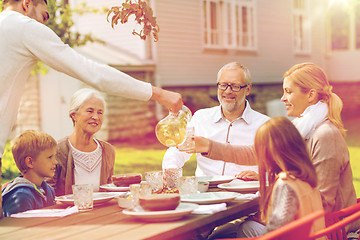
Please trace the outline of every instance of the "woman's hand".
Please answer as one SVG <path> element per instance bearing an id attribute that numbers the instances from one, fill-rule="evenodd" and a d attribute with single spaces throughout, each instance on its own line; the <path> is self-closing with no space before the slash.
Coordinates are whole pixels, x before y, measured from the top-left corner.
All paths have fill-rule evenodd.
<path id="1" fill-rule="evenodd" d="M 184 150 L 185 152 L 190 153 L 208 153 L 210 145 L 210 140 L 206 138 L 197 136 L 193 136 L 195 137 L 192 137 L 192 141 L 196 142 L 195 143 L 195 148 L 191 149 L 188 149 Z M 181 149 L 178 150 L 182 151 Z"/>
<path id="2" fill-rule="evenodd" d="M 235 175 L 236 178 L 246 181 L 257 181 L 259 180 L 259 176 L 258 173 L 255 172 L 250 170 L 245 170 L 247 171 L 240 172 L 239 174 Z"/>

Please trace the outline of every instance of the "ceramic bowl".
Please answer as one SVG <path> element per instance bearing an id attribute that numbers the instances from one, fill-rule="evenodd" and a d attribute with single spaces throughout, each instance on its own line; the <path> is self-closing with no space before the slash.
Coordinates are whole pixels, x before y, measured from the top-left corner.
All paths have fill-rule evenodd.
<path id="1" fill-rule="evenodd" d="M 198 184 L 198 191 L 201 193 L 206 192 L 208 190 L 209 186 L 209 182 L 205 181 L 199 181 Z"/>
<path id="2" fill-rule="evenodd" d="M 129 209 L 134 207 L 134 204 L 131 198 L 129 197 L 126 198 L 122 197 L 118 197 L 117 200 L 118 200 L 118 204 L 120 208 L 124 208 Z"/>

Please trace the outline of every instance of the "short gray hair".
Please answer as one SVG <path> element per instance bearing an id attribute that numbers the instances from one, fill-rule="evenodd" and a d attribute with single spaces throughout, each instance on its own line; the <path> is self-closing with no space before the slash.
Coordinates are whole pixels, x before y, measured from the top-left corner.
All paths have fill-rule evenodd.
<path id="1" fill-rule="evenodd" d="M 227 69 L 231 69 L 234 70 L 238 69 L 242 70 L 244 74 L 245 82 L 247 84 L 251 84 L 251 77 L 249 69 L 245 66 L 241 64 L 238 62 L 232 62 L 225 64 L 219 71 L 217 75 L 217 82 L 218 82 L 223 71 L 223 70 Z"/>
<path id="2" fill-rule="evenodd" d="M 82 88 L 74 93 L 71 98 L 70 103 L 69 116 L 72 120 L 74 125 L 74 121 L 72 117 L 70 116 L 74 113 L 77 113 L 85 101 L 92 97 L 94 97 L 102 101 L 105 108 L 106 103 L 104 97 L 101 95 L 102 94 L 94 89 L 88 88 Z"/>

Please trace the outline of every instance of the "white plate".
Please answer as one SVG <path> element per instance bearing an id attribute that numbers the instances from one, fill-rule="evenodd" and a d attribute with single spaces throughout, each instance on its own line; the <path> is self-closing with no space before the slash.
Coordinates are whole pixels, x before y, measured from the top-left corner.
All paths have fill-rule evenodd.
<path id="1" fill-rule="evenodd" d="M 216 187 L 223 189 L 234 192 L 247 192 L 256 191 L 258 190 L 260 185 L 259 182 L 260 181 L 246 181 L 242 182 L 233 182 L 220 184 Z"/>
<path id="2" fill-rule="evenodd" d="M 99 205 L 111 200 L 112 199 L 118 196 L 120 196 L 126 194 L 126 192 L 121 193 L 117 192 L 94 192 L 93 195 L 93 204 L 95 205 Z M 69 205 L 74 205 L 74 199 L 73 194 L 69 194 L 71 195 L 66 195 L 57 197 L 55 198 L 56 200 Z"/>
<path id="3" fill-rule="evenodd" d="M 128 191 L 131 189 L 128 187 L 118 187 L 112 183 L 109 184 L 101 185 L 99 188 L 103 190 L 109 191 L 112 192 L 117 192 Z"/>
<path id="4" fill-rule="evenodd" d="M 135 209 L 124 209 L 123 212 L 124 214 L 128 215 L 148 221 L 156 222 L 161 221 L 171 221 L 179 219 L 188 214 L 189 214 L 199 206 L 197 204 L 189 203 L 180 203 L 178 207 L 174 210 L 160 211 L 146 211 L 139 207 L 134 210 Z"/>
<path id="5" fill-rule="evenodd" d="M 204 192 L 206 193 L 189 194 L 181 195 L 181 201 L 183 202 L 187 202 L 201 204 L 225 203 L 234 199 L 241 194 L 233 192 Z"/>
<path id="6" fill-rule="evenodd" d="M 231 181 L 235 179 L 235 177 L 233 176 L 200 176 L 202 177 L 197 177 L 197 180 L 200 181 L 205 181 L 209 182 L 209 185 L 215 185 L 223 183 L 226 183 Z"/>

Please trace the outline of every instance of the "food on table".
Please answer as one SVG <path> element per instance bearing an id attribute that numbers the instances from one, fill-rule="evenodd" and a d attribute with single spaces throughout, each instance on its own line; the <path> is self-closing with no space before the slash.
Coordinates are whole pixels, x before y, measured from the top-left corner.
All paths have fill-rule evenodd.
<path id="1" fill-rule="evenodd" d="M 161 189 L 153 190 L 152 193 L 155 194 L 168 194 L 179 193 L 179 189 L 173 188 L 174 189 L 163 188 Z"/>
<path id="2" fill-rule="evenodd" d="M 141 207 L 145 210 L 152 211 L 159 211 L 172 210 L 176 209 L 180 202 L 180 195 L 178 194 L 152 194 L 152 195 L 139 198 L 139 203 Z"/>
<path id="3" fill-rule="evenodd" d="M 118 187 L 127 187 L 132 184 L 137 184 L 141 182 L 142 175 L 140 174 L 142 173 L 129 173 L 125 174 L 120 174 L 114 175 L 111 177 L 113 184 L 117 186 Z"/>

